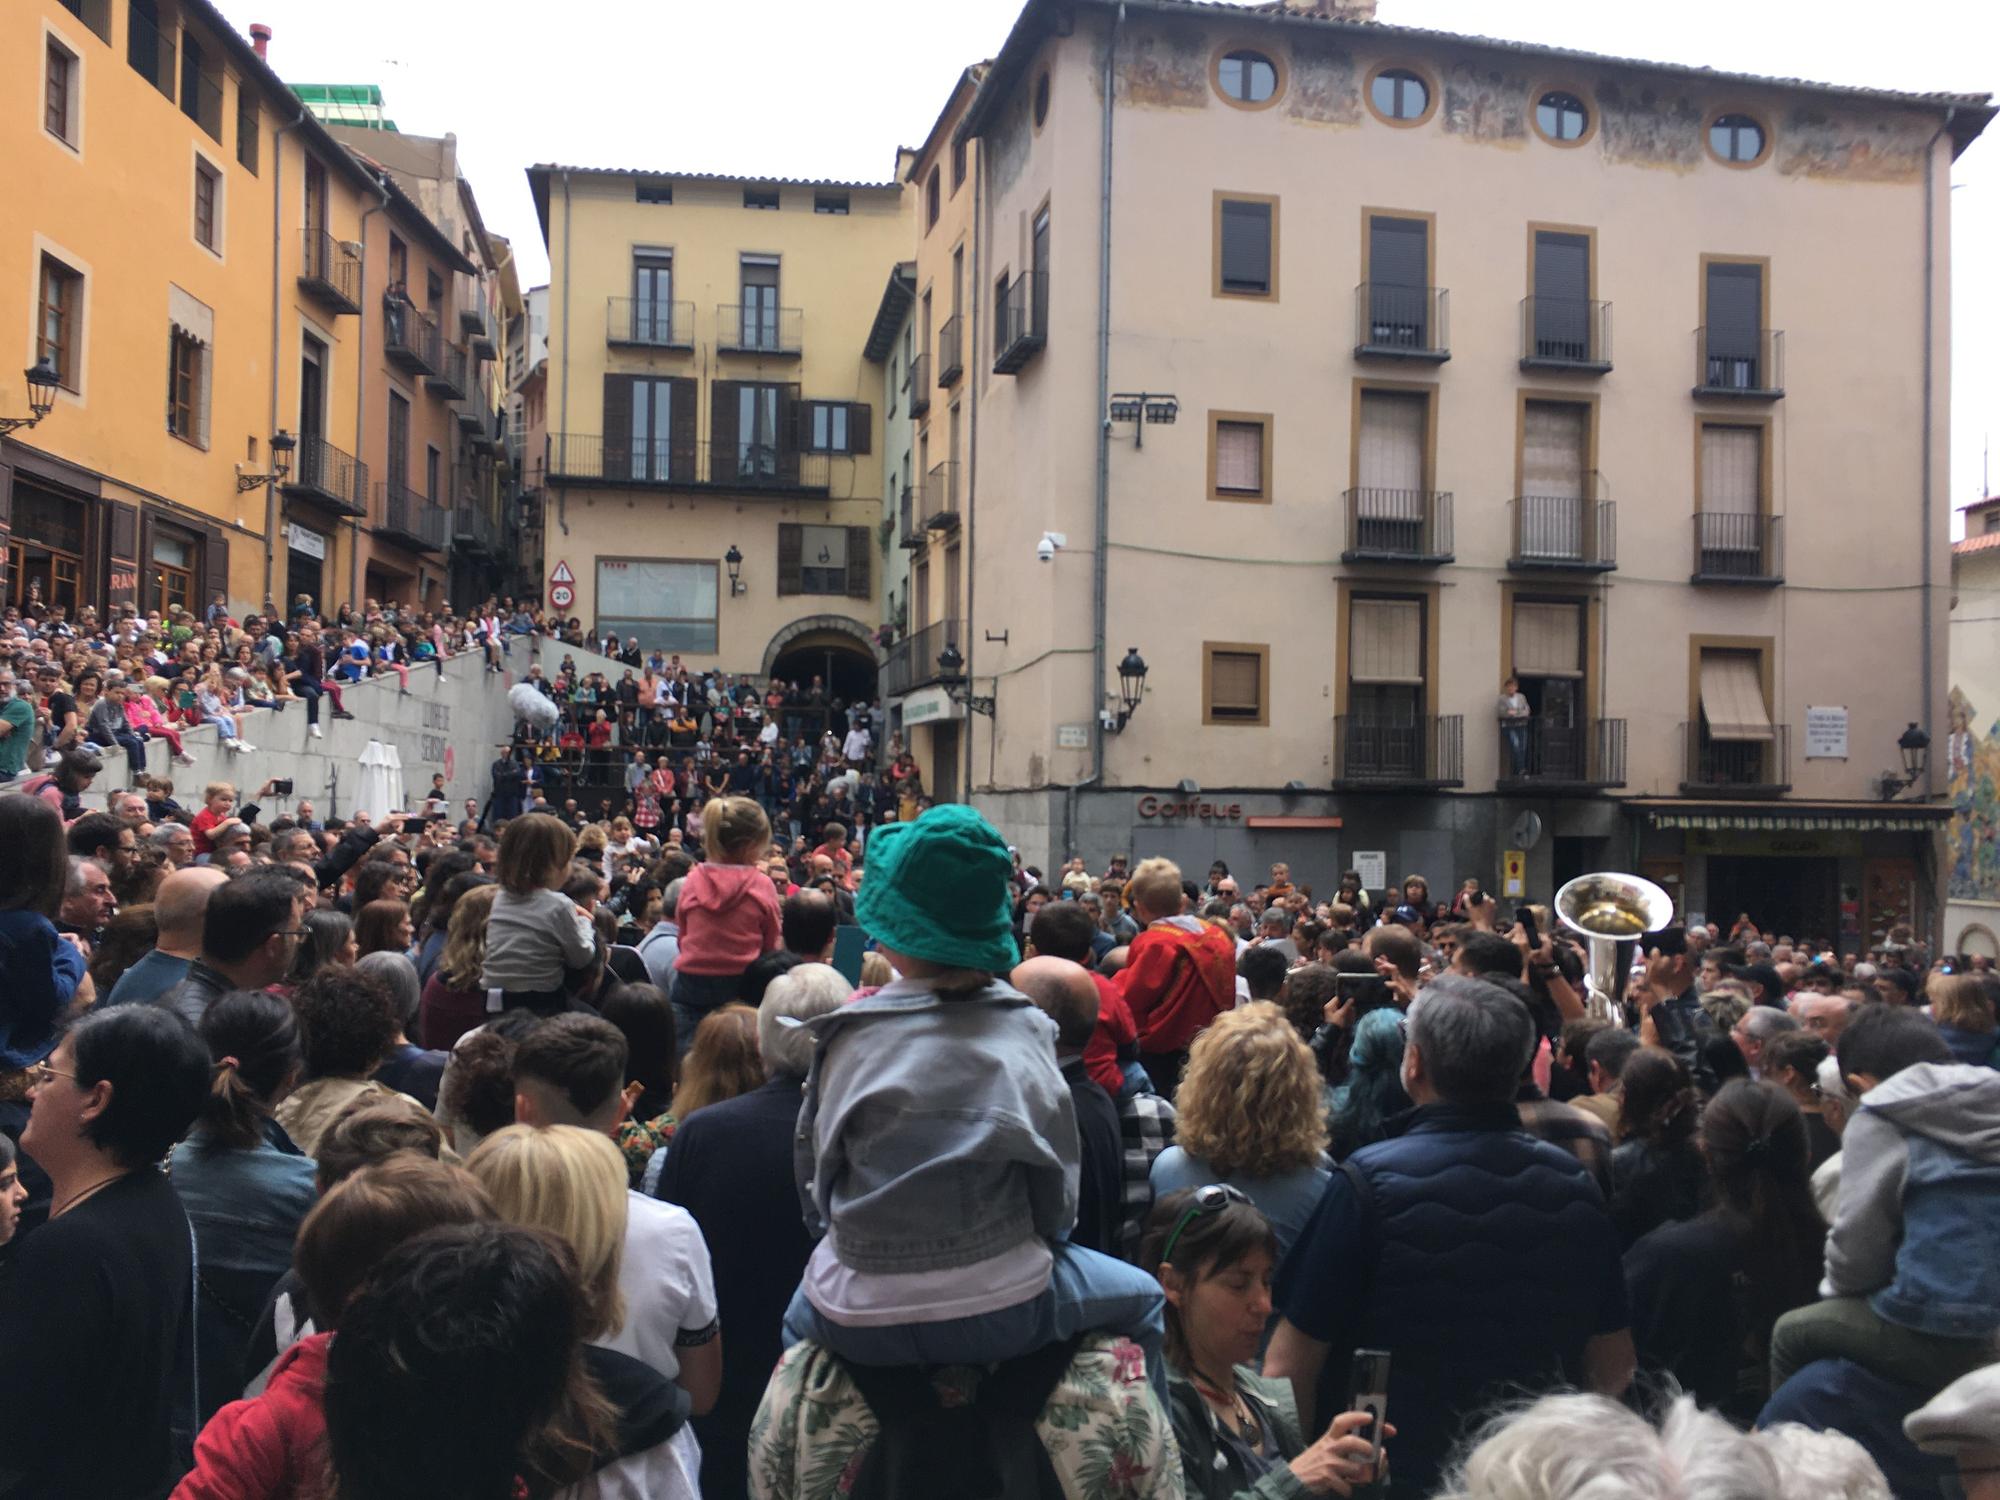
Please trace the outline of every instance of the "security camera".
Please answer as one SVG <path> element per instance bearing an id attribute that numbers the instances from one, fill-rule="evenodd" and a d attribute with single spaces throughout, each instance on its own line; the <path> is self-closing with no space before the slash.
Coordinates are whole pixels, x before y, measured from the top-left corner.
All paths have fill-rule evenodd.
<path id="1" fill-rule="evenodd" d="M 1036 554 L 1040 562 L 1047 563 L 1052 561 L 1055 553 L 1066 546 L 1066 534 L 1049 531 L 1044 531 L 1037 545 Z"/>

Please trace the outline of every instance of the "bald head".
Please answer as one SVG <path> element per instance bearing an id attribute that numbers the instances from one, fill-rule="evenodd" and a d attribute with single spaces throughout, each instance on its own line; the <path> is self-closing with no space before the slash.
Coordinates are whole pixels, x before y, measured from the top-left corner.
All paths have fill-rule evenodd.
<path id="1" fill-rule="evenodd" d="M 158 948 L 172 956 L 193 957 L 200 949 L 204 916 L 212 891 L 229 879 L 224 869 L 211 866 L 192 866 L 169 873 L 157 888 L 154 905 L 158 931 Z"/>
<path id="2" fill-rule="evenodd" d="M 1096 1026 L 1099 1004 L 1097 989 L 1088 972 L 1072 960 L 1039 955 L 1024 961 L 1011 972 L 1011 983 L 1054 1020 L 1058 1027 L 1058 1050 L 1068 1053 L 1081 1053 Z"/>

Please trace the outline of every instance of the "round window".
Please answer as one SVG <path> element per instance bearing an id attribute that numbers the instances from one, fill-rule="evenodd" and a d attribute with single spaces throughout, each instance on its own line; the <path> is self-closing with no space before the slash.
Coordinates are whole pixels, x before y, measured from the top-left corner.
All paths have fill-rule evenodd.
<path id="1" fill-rule="evenodd" d="M 1536 106 L 1536 123 L 1541 133 L 1551 141 L 1562 143 L 1574 142 L 1582 138 L 1588 128 L 1589 118 L 1586 106 L 1576 95 L 1562 91 L 1551 91 L 1542 95 Z"/>
<path id="2" fill-rule="evenodd" d="M 1276 66 L 1269 57 L 1255 51 L 1239 50 L 1225 55 L 1218 64 L 1218 83 L 1221 91 L 1228 99 L 1247 104 L 1261 104 L 1271 99 L 1276 92 L 1278 76 Z"/>
<path id="3" fill-rule="evenodd" d="M 1766 142 L 1765 130 L 1754 118 L 1743 114 L 1724 114 L 1715 118 L 1709 129 L 1709 145 L 1713 153 L 1723 161 L 1740 164 L 1754 163 L 1762 157 Z"/>
<path id="4" fill-rule="evenodd" d="M 1417 121 L 1428 111 L 1430 102 L 1429 87 L 1423 78 L 1408 69 L 1390 68 L 1376 75 L 1371 84 L 1371 100 L 1376 111 L 1388 119 L 1402 121 Z"/>
<path id="5" fill-rule="evenodd" d="M 1033 122 L 1036 128 L 1040 128 L 1046 120 L 1050 99 L 1050 76 L 1045 72 L 1039 76 L 1035 85 L 1033 97 Z"/>

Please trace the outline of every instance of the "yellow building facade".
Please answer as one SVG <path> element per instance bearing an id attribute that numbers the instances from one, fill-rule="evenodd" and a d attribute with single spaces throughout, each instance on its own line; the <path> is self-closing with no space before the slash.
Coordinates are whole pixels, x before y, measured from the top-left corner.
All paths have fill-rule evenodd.
<path id="1" fill-rule="evenodd" d="M 384 469 L 368 462 L 387 404 L 383 293 L 396 241 L 406 246 L 410 276 L 468 264 L 456 246 L 309 116 L 260 54 L 202 0 L 23 0 L 0 20 L 0 94 L 15 102 L 0 133 L 15 181 L 0 242 L 0 324 L 17 330 L 9 371 L 49 360 L 61 384 L 49 415 L 0 443 L 0 527 L 6 531 L 5 603 L 108 611 L 203 607 L 220 594 L 237 614 L 308 592 L 322 608 L 346 598 L 378 548 L 401 564 L 414 603 L 424 558 L 442 554 L 450 532 L 421 509 L 389 511 Z M 26 407 L 20 375 L 0 375 L 0 414 Z M 295 445 L 273 454 L 279 432 Z"/>
<path id="2" fill-rule="evenodd" d="M 912 226 L 900 183 L 814 183 L 538 166 L 529 173 L 551 258 L 543 496 L 544 603 L 592 628 L 678 654 L 688 665 L 825 682 L 849 701 L 877 692 L 882 556 L 881 370 L 865 357 L 876 306 L 873 293 L 907 252 Z"/>

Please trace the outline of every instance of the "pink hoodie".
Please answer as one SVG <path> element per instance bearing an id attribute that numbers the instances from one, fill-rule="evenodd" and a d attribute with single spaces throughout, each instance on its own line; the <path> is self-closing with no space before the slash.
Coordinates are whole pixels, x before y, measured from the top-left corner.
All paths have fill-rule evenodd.
<path id="1" fill-rule="evenodd" d="M 675 916 L 681 932 L 676 970 L 707 978 L 739 974 L 764 953 L 780 948 L 780 908 L 771 879 L 761 866 L 705 862 L 685 877 Z"/>

